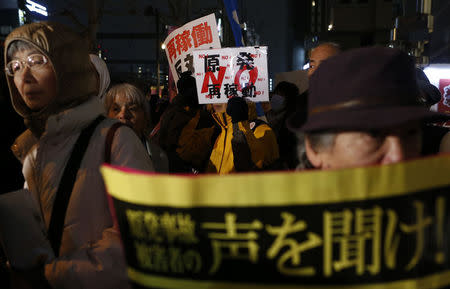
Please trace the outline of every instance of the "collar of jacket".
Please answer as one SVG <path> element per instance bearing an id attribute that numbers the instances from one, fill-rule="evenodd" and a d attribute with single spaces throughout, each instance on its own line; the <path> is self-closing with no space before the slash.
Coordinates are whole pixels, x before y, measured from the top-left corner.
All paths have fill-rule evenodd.
<path id="1" fill-rule="evenodd" d="M 100 99 L 96 97 L 92 97 L 92 98 L 85 102 L 77 106 L 63 111 L 55 115 L 49 116 L 47 123 L 46 130 L 43 136 L 50 137 L 57 135 L 70 134 L 74 132 L 80 131 L 90 124 L 90 123 L 100 115 L 105 114 L 104 107 Z"/>
<path id="2" fill-rule="evenodd" d="M 220 126 L 225 129 L 226 128 L 227 128 L 232 125 L 232 120 L 231 116 L 230 116 L 224 112 L 218 113 L 216 112 L 212 114 L 213 118 L 219 126 Z"/>
<path id="3" fill-rule="evenodd" d="M 15 141 L 11 147 L 11 150 L 17 159 L 23 164 L 25 157 L 34 145 L 38 142 L 38 138 L 30 131 L 32 130 L 26 129 L 22 134 L 17 137 Z"/>
<path id="4" fill-rule="evenodd" d="M 95 119 L 95 118 L 104 113 L 104 109 L 103 105 L 99 99 L 94 97 L 88 101 L 74 108 L 68 109 L 58 114 L 52 116 L 48 118 L 46 129 L 42 136 L 42 138 L 52 137 L 58 135 L 70 134 L 76 131 L 80 131 Z M 11 148 L 11 149 L 15 156 L 22 162 L 33 146 L 39 141 L 32 132 L 28 129 L 17 138 Z"/>

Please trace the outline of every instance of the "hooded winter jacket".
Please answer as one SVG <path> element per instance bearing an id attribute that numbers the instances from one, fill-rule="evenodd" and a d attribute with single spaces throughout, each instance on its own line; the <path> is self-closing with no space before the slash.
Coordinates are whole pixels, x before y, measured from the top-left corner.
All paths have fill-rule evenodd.
<path id="1" fill-rule="evenodd" d="M 97 96 L 98 84 L 96 72 L 89 59 L 87 43 L 76 34 L 58 23 L 42 22 L 22 26 L 13 31 L 6 39 L 5 61 L 9 61 L 7 51 L 12 42 L 20 40 L 30 44 L 47 57 L 52 65 L 57 79 L 57 95 L 55 100 L 41 111 L 33 112 L 27 107 L 15 86 L 13 77 L 7 76 L 13 107 L 24 119 L 29 129 L 16 140 L 12 150 L 23 163 L 23 173 L 26 182 L 25 186 L 38 201 L 44 221 L 48 229 L 56 193 L 63 173 L 75 143 L 81 131 L 100 115 L 104 113 L 103 105 Z M 106 119 L 101 122 L 94 131 L 77 174 L 66 213 L 59 256 L 45 265 L 45 277 L 53 288 L 128 288 L 125 260 L 119 234 L 114 228 L 103 181 L 99 169 L 103 161 L 106 134 L 116 120 Z M 123 126 L 116 131 L 111 150 L 111 164 L 152 171 L 153 167 L 144 146 L 131 128 Z"/>
<path id="2" fill-rule="evenodd" d="M 243 121 L 233 124 L 230 116 L 224 112 L 222 113 L 214 113 L 213 118 L 221 128 L 221 132 L 215 142 L 208 165 L 207 172 L 215 172 L 221 174 L 225 174 L 241 170 L 236 168 L 241 161 L 247 162 L 247 158 L 251 161 L 254 169 L 262 169 L 266 168 L 275 162 L 279 157 L 279 153 L 275 135 L 271 129 L 267 124 L 263 123 L 257 126 L 255 122 Z M 233 128 L 236 124 L 245 137 L 244 144 L 248 149 L 236 149 L 237 147 L 233 146 L 232 142 L 234 135 Z M 250 105 L 249 107 L 249 115 L 251 112 Z M 244 164 L 242 167 L 250 167 Z"/>

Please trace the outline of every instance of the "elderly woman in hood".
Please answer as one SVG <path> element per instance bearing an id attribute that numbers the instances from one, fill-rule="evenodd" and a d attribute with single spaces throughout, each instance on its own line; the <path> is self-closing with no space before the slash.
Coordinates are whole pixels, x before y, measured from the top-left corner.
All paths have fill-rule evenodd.
<path id="1" fill-rule="evenodd" d="M 104 111 L 102 103 L 98 97 L 98 75 L 89 58 L 87 42 L 67 28 L 58 23 L 42 22 L 25 25 L 14 30 L 5 41 L 5 52 L 6 74 L 13 106 L 17 113 L 22 116 L 28 129 L 17 139 L 12 148 L 18 159 L 22 162 L 26 188 L 38 202 L 47 230 L 54 221 L 54 204 L 64 171 L 76 142 L 86 127 L 93 127 L 92 134 L 76 175 L 65 215 L 59 216 L 64 222 L 59 244 L 51 243 L 56 257 L 40 265 L 41 279 L 54 288 L 128 288 L 125 261 L 119 235 L 113 223 L 103 182 L 98 168 L 104 161 L 105 141 L 108 130 L 118 121 L 102 117 Z M 153 171 L 153 166 L 142 144 L 132 129 L 122 125 L 115 132 L 110 151 L 110 163 L 142 170 Z M 30 287 L 36 288 L 36 280 L 23 273 L 23 281 L 31 283 Z"/>

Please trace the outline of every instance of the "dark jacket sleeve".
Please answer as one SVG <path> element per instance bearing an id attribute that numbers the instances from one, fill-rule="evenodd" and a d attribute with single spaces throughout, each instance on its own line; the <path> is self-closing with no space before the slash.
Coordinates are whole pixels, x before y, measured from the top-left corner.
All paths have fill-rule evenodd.
<path id="1" fill-rule="evenodd" d="M 233 152 L 233 160 L 235 169 L 237 172 L 250 171 L 257 169 L 254 163 L 253 164 L 252 158 L 251 151 L 247 141 L 244 133 L 239 129 L 238 125 L 233 125 L 233 137 L 231 141 L 232 148 Z"/>
<path id="2" fill-rule="evenodd" d="M 271 128 L 265 123 L 260 124 L 252 129 L 250 129 L 248 121 L 246 121 L 233 124 L 233 139 L 234 139 L 235 126 L 240 133 L 236 133 L 239 137 L 243 133 L 250 154 L 247 153 L 243 141 L 236 142 L 238 145 L 232 146 L 235 164 L 239 165 L 234 168 L 238 171 L 261 170 L 270 169 L 276 162 L 279 158 L 279 153 L 278 146 L 275 135 Z M 239 161 L 239 164 L 235 163 Z"/>
<path id="3" fill-rule="evenodd" d="M 178 141 L 178 145 L 176 151 L 180 158 L 185 161 L 192 163 L 195 167 L 199 168 L 203 168 L 205 163 L 208 158 L 210 154 L 212 143 L 212 136 L 214 132 L 214 127 L 196 129 L 200 119 L 200 111 L 197 111 L 194 117 L 186 124 L 182 130 Z"/>

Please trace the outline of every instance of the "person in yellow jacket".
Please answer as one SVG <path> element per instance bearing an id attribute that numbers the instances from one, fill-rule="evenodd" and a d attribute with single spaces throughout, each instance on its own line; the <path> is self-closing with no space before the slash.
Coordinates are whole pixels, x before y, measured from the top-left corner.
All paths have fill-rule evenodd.
<path id="1" fill-rule="evenodd" d="M 214 110 L 213 117 L 222 130 L 214 143 L 206 172 L 215 172 L 221 174 L 225 174 L 233 172 L 251 171 L 255 171 L 273 168 L 279 158 L 278 146 L 275 135 L 271 128 L 264 122 L 253 117 L 249 119 L 249 106 L 243 98 L 239 97 L 233 97 L 228 100 L 228 104 L 217 104 L 213 105 Z"/>

